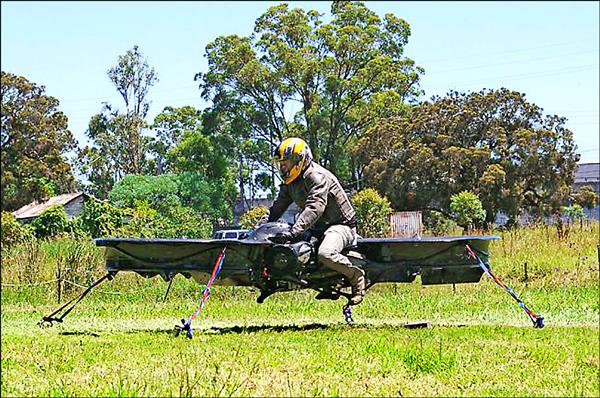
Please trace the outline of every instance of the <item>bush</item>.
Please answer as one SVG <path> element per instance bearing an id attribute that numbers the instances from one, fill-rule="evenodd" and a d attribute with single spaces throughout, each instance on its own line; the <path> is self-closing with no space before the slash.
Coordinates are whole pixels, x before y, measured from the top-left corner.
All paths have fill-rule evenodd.
<path id="1" fill-rule="evenodd" d="M 122 180 L 115 184 L 109 194 L 109 198 L 111 203 L 120 208 L 131 208 L 135 207 L 135 201 L 142 201 L 146 200 L 161 206 L 161 210 L 170 206 L 181 204 L 179 193 L 179 176 L 169 173 L 156 176 L 131 174 L 124 176 Z"/>
<path id="2" fill-rule="evenodd" d="M 22 225 L 11 212 L 2 211 L 1 216 L 1 244 L 3 247 L 22 242 L 27 240 L 33 238 L 33 229 L 28 225 Z"/>
<path id="3" fill-rule="evenodd" d="M 162 214 L 167 213 L 171 208 L 183 206 L 192 208 L 208 217 L 214 222 L 219 219 L 230 220 L 233 214 L 232 209 L 237 193 L 237 187 L 234 178 L 226 176 L 216 180 L 209 179 L 201 172 L 184 172 L 179 174 L 169 173 L 157 176 L 143 175 L 127 175 L 115 185 L 109 194 L 110 202 L 120 208 L 133 208 L 135 201 L 147 201 L 153 204 L 154 208 Z"/>
<path id="4" fill-rule="evenodd" d="M 252 229 L 258 224 L 261 219 L 269 213 L 269 208 L 265 206 L 258 206 L 249 210 L 242 215 L 239 220 L 239 224 L 242 229 Z"/>
<path id="5" fill-rule="evenodd" d="M 595 207 L 598 202 L 598 196 L 595 192 L 593 187 L 590 185 L 584 185 L 577 191 L 573 194 L 573 198 L 576 204 L 580 205 L 582 208 L 586 208 L 591 209 Z"/>
<path id="6" fill-rule="evenodd" d="M 128 237 L 153 238 L 205 238 L 209 237 L 212 230 L 212 224 L 208 218 L 202 214 L 189 207 L 179 205 L 171 207 L 162 213 L 151 207 L 147 201 L 141 201 L 135 200 L 133 208 L 126 209 L 127 214 L 131 217 L 128 223 L 122 230 L 122 234 Z"/>
<path id="7" fill-rule="evenodd" d="M 450 209 L 454 214 L 457 223 L 468 231 L 473 228 L 474 224 L 481 222 L 485 219 L 486 213 L 478 196 L 471 192 L 467 191 L 463 191 L 458 194 L 452 195 L 450 199 Z"/>
<path id="8" fill-rule="evenodd" d="M 121 231 L 121 234 L 126 237 L 141 238 L 154 238 L 156 234 L 155 231 L 157 228 L 159 214 L 158 211 L 152 208 L 147 201 L 134 200 L 134 206 L 129 208 L 124 209 L 124 213 L 129 217 L 129 221 L 124 225 Z"/>
<path id="9" fill-rule="evenodd" d="M 387 198 L 381 196 L 378 192 L 371 188 L 367 188 L 354 195 L 351 200 L 356 212 L 358 234 L 364 237 L 385 237 L 389 235 L 390 229 L 389 215 L 392 211 L 391 205 Z"/>
<path id="10" fill-rule="evenodd" d="M 82 213 L 72 222 L 72 230 L 76 232 L 80 230 L 88 234 L 93 238 L 105 237 L 118 235 L 123 224 L 123 219 L 125 215 L 124 211 L 109 204 L 110 203 L 97 201 L 93 199 L 89 199 L 84 204 Z"/>
<path id="11" fill-rule="evenodd" d="M 51 207 L 43 212 L 31 222 L 36 237 L 40 238 L 44 238 L 56 236 L 70 232 L 71 228 L 63 205 L 57 205 Z"/>
<path id="12" fill-rule="evenodd" d="M 169 209 L 167 213 L 159 216 L 156 230 L 155 231 L 156 237 L 169 238 L 206 238 L 210 237 L 213 227 L 208 217 L 196 211 L 190 207 L 182 206 L 177 206 Z"/>
<path id="13" fill-rule="evenodd" d="M 460 232 L 460 228 L 458 225 L 453 219 L 446 217 L 443 213 L 433 210 L 429 210 L 424 213 L 424 225 L 426 230 L 425 233 L 427 235 L 440 236 L 445 236 L 457 234 L 456 233 L 457 228 Z"/>
<path id="14" fill-rule="evenodd" d="M 562 208 L 562 214 L 566 217 L 572 222 L 576 220 L 581 220 L 585 218 L 585 214 L 581 205 L 577 204 L 573 204 L 573 205 L 565 207 Z"/>

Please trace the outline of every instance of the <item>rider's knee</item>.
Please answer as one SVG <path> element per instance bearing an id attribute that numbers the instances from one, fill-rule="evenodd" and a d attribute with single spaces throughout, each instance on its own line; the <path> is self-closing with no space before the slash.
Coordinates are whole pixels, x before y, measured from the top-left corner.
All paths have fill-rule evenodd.
<path id="1" fill-rule="evenodd" d="M 333 250 L 326 248 L 320 247 L 318 253 L 318 258 L 320 262 L 329 262 L 333 261 L 334 257 L 337 253 Z"/>

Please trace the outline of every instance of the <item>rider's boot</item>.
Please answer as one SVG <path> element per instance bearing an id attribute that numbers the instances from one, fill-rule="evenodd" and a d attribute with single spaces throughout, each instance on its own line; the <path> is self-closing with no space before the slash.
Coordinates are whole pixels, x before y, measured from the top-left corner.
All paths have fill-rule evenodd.
<path id="1" fill-rule="evenodd" d="M 353 267 L 353 273 L 350 279 L 351 287 L 351 297 L 349 300 L 349 305 L 356 305 L 360 304 L 363 300 L 365 293 L 366 286 L 365 275 L 364 271 L 361 269 Z"/>

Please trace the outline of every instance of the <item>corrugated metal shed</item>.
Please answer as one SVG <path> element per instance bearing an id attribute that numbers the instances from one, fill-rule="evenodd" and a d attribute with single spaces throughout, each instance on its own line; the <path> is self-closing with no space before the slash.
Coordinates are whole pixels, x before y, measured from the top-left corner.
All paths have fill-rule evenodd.
<path id="1" fill-rule="evenodd" d="M 395 212 L 390 215 L 391 237 L 413 237 L 420 236 L 423 234 L 422 211 L 405 211 L 403 212 Z"/>
<path id="2" fill-rule="evenodd" d="M 579 184 L 594 183 L 600 182 L 600 163 L 583 163 L 578 165 L 575 173 L 574 180 L 575 184 Z"/>
<path id="3" fill-rule="evenodd" d="M 18 220 L 25 221 L 37 217 L 44 211 L 56 205 L 63 205 L 68 216 L 70 218 L 74 217 L 80 213 L 82 209 L 83 202 L 88 195 L 82 192 L 78 192 L 76 193 L 72 193 L 55 196 L 50 198 L 44 202 L 36 202 L 26 205 L 15 211 L 13 213 Z"/>

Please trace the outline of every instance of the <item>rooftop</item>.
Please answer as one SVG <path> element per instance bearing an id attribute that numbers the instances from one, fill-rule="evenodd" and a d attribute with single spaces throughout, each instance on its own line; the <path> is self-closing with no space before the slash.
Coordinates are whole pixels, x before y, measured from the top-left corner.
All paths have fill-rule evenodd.
<path id="1" fill-rule="evenodd" d="M 17 210 L 12 213 L 18 219 L 20 219 L 36 217 L 46 210 L 53 206 L 58 205 L 64 205 L 68 203 L 82 195 L 86 194 L 82 192 L 75 192 L 77 193 L 72 193 L 55 196 L 50 198 L 46 201 L 41 203 L 37 201 L 24 206 Z"/>
<path id="2" fill-rule="evenodd" d="M 575 183 L 585 183 L 600 182 L 600 163 L 582 163 L 584 164 L 579 164 L 575 173 Z"/>

